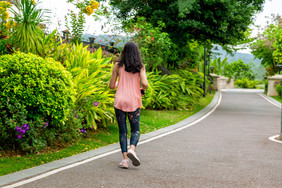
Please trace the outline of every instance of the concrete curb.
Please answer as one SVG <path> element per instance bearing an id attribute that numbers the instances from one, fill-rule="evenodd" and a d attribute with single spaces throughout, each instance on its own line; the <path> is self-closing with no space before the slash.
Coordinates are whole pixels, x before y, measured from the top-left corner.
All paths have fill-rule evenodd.
<path id="1" fill-rule="evenodd" d="M 6 175 L 0 177 L 0 186 L 11 184 L 21 180 L 30 178 L 50 171 L 56 169 L 63 167 L 86 160 L 90 158 L 110 152 L 114 152 L 120 148 L 119 143 L 115 143 L 110 145 L 93 150 L 89 151 L 76 155 L 68 157 L 55 161 L 31 168 L 20 171 Z M 212 110 L 217 104 L 220 99 L 220 94 L 221 93 L 217 92 L 214 97 L 211 103 L 206 107 L 197 113 L 193 115 L 182 121 L 168 127 L 163 128 L 156 131 L 144 134 L 141 135 L 140 142 L 143 142 L 156 136 L 161 135 L 180 128 L 197 120 Z"/>

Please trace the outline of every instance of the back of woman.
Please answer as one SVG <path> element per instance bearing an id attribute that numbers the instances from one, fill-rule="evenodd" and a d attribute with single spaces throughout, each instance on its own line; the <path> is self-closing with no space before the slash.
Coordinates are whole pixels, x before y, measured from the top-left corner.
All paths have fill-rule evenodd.
<path id="1" fill-rule="evenodd" d="M 120 164 L 120 168 L 128 168 L 129 163 L 129 159 L 131 159 L 134 166 L 140 166 L 140 161 L 135 153 L 135 149 L 139 140 L 140 134 L 140 108 L 142 105 L 142 99 L 141 90 L 145 91 L 148 85 L 144 64 L 142 62 L 141 56 L 139 48 L 136 44 L 132 42 L 127 42 L 122 51 L 121 56 L 113 68 L 110 84 L 110 88 L 114 90 L 117 86 L 117 89 L 114 102 L 116 117 L 118 123 L 119 129 L 119 136 L 121 149 L 123 158 Z M 128 151 L 127 144 L 127 134 L 128 134 L 126 122 L 126 116 L 127 114 L 130 123 L 131 131 L 130 144 L 130 148 Z M 142 88 L 140 88 L 140 83 L 141 81 Z M 119 82 L 116 81 L 119 76 Z"/>
<path id="2" fill-rule="evenodd" d="M 124 67 L 123 66 L 118 69 L 119 78 L 114 104 L 115 108 L 120 109 L 126 112 L 130 112 L 134 111 L 142 106 L 142 102 L 140 88 L 140 72 L 136 73 L 126 72 Z"/>

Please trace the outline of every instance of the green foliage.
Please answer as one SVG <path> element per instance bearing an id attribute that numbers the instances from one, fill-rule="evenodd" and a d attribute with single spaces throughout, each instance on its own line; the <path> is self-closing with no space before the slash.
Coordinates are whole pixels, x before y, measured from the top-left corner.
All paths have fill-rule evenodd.
<path id="1" fill-rule="evenodd" d="M 58 30 L 54 30 L 51 34 L 45 36 L 45 34 L 42 30 L 38 30 L 38 33 L 41 39 L 42 39 L 42 44 L 41 42 L 42 47 L 41 48 L 37 48 L 36 54 L 44 58 L 49 57 L 53 57 L 54 55 L 58 50 L 58 46 L 60 43 L 61 42 L 57 42 L 57 36 L 58 38 L 57 31 Z"/>
<path id="2" fill-rule="evenodd" d="M 173 53 L 172 54 L 173 45 L 167 33 L 161 31 L 161 29 L 165 27 L 164 23 L 160 21 L 157 27 L 153 27 L 153 25 L 147 22 L 145 18 L 143 17 L 137 19 L 139 20 L 136 23 L 129 26 L 128 30 L 131 30 L 131 32 L 135 32 L 137 33 L 132 39 L 136 41 L 136 42 L 140 48 L 143 60 L 147 66 L 146 66 L 148 70 L 154 71 L 157 70 L 158 66 L 162 65 L 168 68 L 170 62 L 175 62 L 176 58 L 175 55 L 177 54 Z"/>
<path id="3" fill-rule="evenodd" d="M 210 64 L 210 66 L 213 66 L 214 67 L 213 72 L 214 73 L 218 75 L 224 75 L 225 73 L 225 69 L 228 64 L 227 58 L 224 58 L 222 61 L 221 58 L 217 58 L 217 59 L 212 60 Z"/>
<path id="4" fill-rule="evenodd" d="M 124 20 L 128 20 L 130 19 L 135 20 L 139 17 L 146 17 L 154 26 L 158 26 L 159 21 L 165 22 L 166 26 L 162 31 L 168 33 L 173 42 L 177 44 L 178 47 L 185 45 L 192 39 L 203 41 L 210 39 L 212 43 L 223 44 L 234 44 L 241 40 L 245 39 L 245 31 L 247 31 L 249 26 L 252 22 L 254 13 L 261 10 L 265 0 L 205 0 L 198 1 L 194 0 L 172 0 L 168 1 L 152 0 L 148 1 L 140 0 L 131 1 L 111 0 L 110 2 L 116 10 L 115 12 L 118 18 Z"/>
<path id="5" fill-rule="evenodd" d="M 0 140 L 4 142 L 9 146 L 13 144 L 17 146 L 16 148 L 26 151 L 36 151 L 44 146 L 48 143 L 51 144 L 55 137 L 67 129 L 71 129 L 71 127 L 66 127 L 65 123 L 70 112 L 74 105 L 74 97 L 75 93 L 70 73 L 66 71 L 62 65 L 52 59 L 44 59 L 33 54 L 15 53 L 16 54 L 0 56 L 0 90 L 1 94 L 0 101 L 1 110 L 0 131 Z M 16 130 L 15 130 L 17 126 L 23 126 L 23 124 L 29 124 L 29 129 L 26 134 L 22 134 L 23 139 L 17 139 Z M 48 122 L 48 128 L 43 131 L 42 129 L 43 125 Z"/>
<path id="6" fill-rule="evenodd" d="M 281 97 L 282 93 L 282 87 L 279 83 L 275 88 L 280 97 Z"/>
<path id="7" fill-rule="evenodd" d="M 275 39 L 276 39 L 274 43 L 274 47 L 276 48 L 274 52 L 273 53 L 273 58 L 276 63 L 277 61 L 277 64 L 282 64 L 282 19 L 279 19 L 279 22 L 276 28 Z"/>
<path id="8" fill-rule="evenodd" d="M 282 18 L 278 17 L 276 19 L 275 17 L 275 22 L 266 26 L 262 34 L 258 35 L 257 38 L 255 42 L 251 44 L 252 54 L 257 58 L 262 60 L 261 64 L 265 67 L 268 72 L 269 75 L 274 75 L 277 71 L 276 66 L 279 62 L 280 54 L 279 48 L 280 44 L 281 27 L 280 23 Z"/>
<path id="9" fill-rule="evenodd" d="M 37 8 L 37 4 L 34 4 L 33 1 L 27 0 L 21 0 L 20 2 L 16 1 L 14 1 L 16 9 L 12 11 L 15 16 L 14 18 L 18 26 L 16 27 L 15 28 L 15 34 L 14 32 L 15 38 L 15 44 L 19 45 L 20 51 L 27 52 L 37 53 L 43 50 L 44 46 L 42 44 L 42 36 L 40 36 L 41 31 L 40 33 L 41 27 L 40 29 L 39 24 L 43 22 L 46 18 L 43 14 L 48 11 L 43 9 Z"/>
<path id="10" fill-rule="evenodd" d="M 238 80 L 246 78 L 250 80 L 254 80 L 255 76 L 255 75 L 250 65 L 246 64 L 240 59 L 239 60 L 231 63 L 227 65 L 225 69 L 225 73 L 224 75 L 230 78 L 233 77 L 235 77 L 236 81 L 238 78 Z"/>
<path id="11" fill-rule="evenodd" d="M 110 64 L 111 58 L 102 58 L 102 52 L 101 48 L 94 53 L 90 53 L 87 49 L 87 45 L 85 48 L 82 44 L 77 44 L 72 46 L 71 52 L 67 54 L 64 64 L 68 70 L 72 73 L 73 77 L 74 85 L 77 92 L 74 112 L 82 115 L 78 118 L 82 118 L 84 123 L 89 127 L 96 129 L 97 127 L 97 123 L 102 123 L 105 127 L 108 122 L 114 120 L 114 110 L 113 106 L 114 96 L 113 92 L 110 91 L 108 84 L 111 74 Z"/>
<path id="12" fill-rule="evenodd" d="M 241 78 L 243 79 L 239 79 L 235 81 L 235 85 L 239 87 L 240 88 L 256 88 L 256 81 L 250 80 L 247 78 Z"/>
<path id="13" fill-rule="evenodd" d="M 193 108 L 195 104 L 199 101 L 203 91 L 200 87 L 200 83 L 202 83 L 202 80 L 200 76 L 189 71 L 182 70 L 177 73 L 179 74 L 165 75 L 161 76 L 158 72 L 154 74 L 153 72 L 147 74 L 149 84 L 142 102 L 144 107 L 152 109 L 189 109 Z"/>
<path id="14" fill-rule="evenodd" d="M 69 17 L 65 16 L 66 26 L 71 33 L 71 42 L 76 43 L 80 43 L 82 39 L 82 35 L 84 30 L 84 25 L 86 22 L 85 18 L 83 14 L 84 13 L 80 11 L 78 14 L 78 15 L 71 10 L 70 13 L 70 17 L 71 21 L 70 22 L 71 26 L 71 30 L 70 27 L 68 25 L 68 18 Z"/>

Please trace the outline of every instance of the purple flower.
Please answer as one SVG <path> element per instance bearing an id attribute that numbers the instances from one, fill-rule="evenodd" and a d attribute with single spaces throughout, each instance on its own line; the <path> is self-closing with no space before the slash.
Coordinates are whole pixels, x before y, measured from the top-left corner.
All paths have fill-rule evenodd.
<path id="1" fill-rule="evenodd" d="M 28 124 L 23 124 L 22 129 L 26 131 L 30 129 L 29 128 Z"/>
<path id="2" fill-rule="evenodd" d="M 43 125 L 43 129 L 47 128 L 45 127 L 48 126 L 48 122 L 47 122 Z"/>
<path id="3" fill-rule="evenodd" d="M 86 130 L 85 129 L 81 129 L 81 133 L 86 133 Z"/>
<path id="4" fill-rule="evenodd" d="M 21 131 L 21 127 L 20 126 L 16 126 L 15 130 L 19 132 Z"/>
<path id="5" fill-rule="evenodd" d="M 78 119 L 78 117 L 75 113 L 74 117 Z"/>
<path id="6" fill-rule="evenodd" d="M 22 135 L 20 134 L 18 134 L 17 138 L 20 139 L 22 138 Z"/>
<path id="7" fill-rule="evenodd" d="M 98 106 L 98 102 L 94 102 L 94 106 Z"/>

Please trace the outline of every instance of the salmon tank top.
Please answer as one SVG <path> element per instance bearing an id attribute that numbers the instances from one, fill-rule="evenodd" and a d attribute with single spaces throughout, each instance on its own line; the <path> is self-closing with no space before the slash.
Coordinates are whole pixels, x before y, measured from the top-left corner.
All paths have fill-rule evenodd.
<path id="1" fill-rule="evenodd" d="M 115 96 L 114 105 L 114 107 L 121 110 L 125 112 L 132 112 L 141 107 L 142 105 L 142 99 L 140 89 L 140 73 L 138 72 L 136 73 L 126 72 L 124 67 L 122 66 L 123 67 L 119 67 L 118 71 L 119 77 L 117 89 Z"/>

